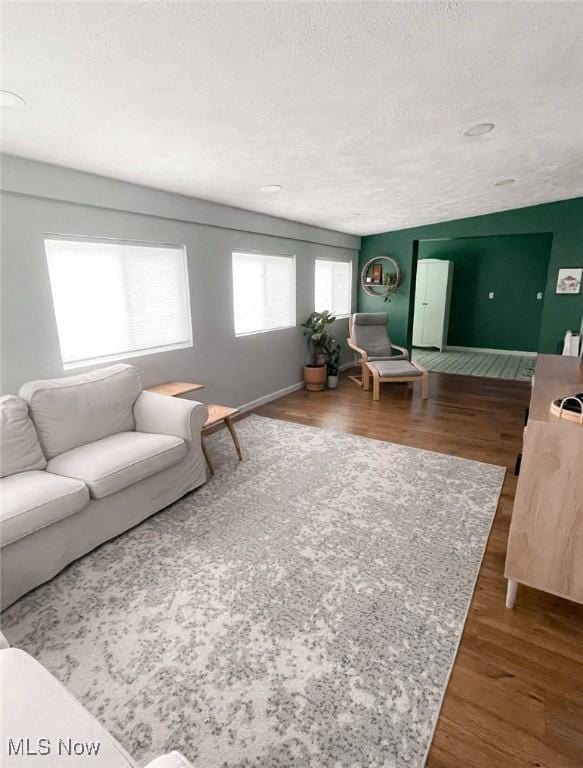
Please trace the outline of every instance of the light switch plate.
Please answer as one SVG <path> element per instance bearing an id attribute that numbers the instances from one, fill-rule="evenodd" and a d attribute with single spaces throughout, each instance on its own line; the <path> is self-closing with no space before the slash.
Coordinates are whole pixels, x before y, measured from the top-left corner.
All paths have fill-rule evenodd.
<path id="1" fill-rule="evenodd" d="M 493 291 L 491 291 L 490 293 L 489 291 L 488 298 L 490 299 L 494 299 L 494 295 L 495 295 Z"/>
<path id="2" fill-rule="evenodd" d="M 543 296 L 543 292 L 537 292 L 537 300 L 542 300 Z"/>

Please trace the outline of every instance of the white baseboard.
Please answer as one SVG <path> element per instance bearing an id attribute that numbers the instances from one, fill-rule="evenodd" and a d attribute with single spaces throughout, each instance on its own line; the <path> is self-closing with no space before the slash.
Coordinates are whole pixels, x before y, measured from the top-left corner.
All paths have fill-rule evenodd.
<path id="1" fill-rule="evenodd" d="M 447 345 L 444 349 L 448 351 L 455 351 L 474 352 L 490 354 L 499 354 L 521 356 L 537 357 L 537 352 L 514 350 L 499 349 L 458 346 Z"/>
<path id="2" fill-rule="evenodd" d="M 302 389 L 304 386 L 304 382 L 302 381 L 281 389 L 239 406 L 238 409 L 241 413 L 246 412 L 298 390 Z M 343 371 L 353 367 L 354 363 L 349 362 L 341 365 L 339 370 Z"/>
<path id="3" fill-rule="evenodd" d="M 291 393 L 304 387 L 304 382 L 302 381 L 271 393 L 237 407 L 240 412 L 245 412 L 253 409 Z"/>

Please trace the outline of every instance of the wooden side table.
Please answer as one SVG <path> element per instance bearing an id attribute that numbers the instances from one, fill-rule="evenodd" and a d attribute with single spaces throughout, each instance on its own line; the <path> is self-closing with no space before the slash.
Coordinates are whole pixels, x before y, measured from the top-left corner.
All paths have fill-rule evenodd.
<path id="1" fill-rule="evenodd" d="M 215 404 L 211 404 L 207 406 L 209 414 L 203 429 L 203 434 L 223 421 L 231 435 L 239 460 L 242 461 L 242 453 L 239 441 L 232 420 L 233 417 L 239 413 L 238 409 L 226 406 Z M 202 442 L 203 452 L 211 474 L 215 473 L 203 440 Z"/>
<path id="2" fill-rule="evenodd" d="M 147 391 L 153 392 L 170 396 L 180 396 L 204 388 L 203 384 L 188 382 L 166 382 L 161 384 L 146 388 Z"/>
<path id="3" fill-rule="evenodd" d="M 229 431 L 231 435 L 239 460 L 242 461 L 242 453 L 239 441 L 232 420 L 233 417 L 239 413 L 238 409 L 217 404 L 211 404 L 207 406 L 208 408 L 208 417 L 203 428 L 201 436 L 201 445 L 204 457 L 209 468 L 210 473 L 214 475 L 214 469 L 209 456 L 203 439 L 204 433 L 223 422 Z M 169 396 L 177 397 L 204 388 L 203 384 L 188 382 L 166 382 L 161 384 L 146 388 L 148 391 Z"/>

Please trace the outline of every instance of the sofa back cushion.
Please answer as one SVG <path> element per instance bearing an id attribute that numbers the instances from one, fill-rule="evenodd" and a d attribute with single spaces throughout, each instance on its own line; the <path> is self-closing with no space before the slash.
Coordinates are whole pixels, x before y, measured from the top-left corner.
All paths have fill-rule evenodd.
<path id="1" fill-rule="evenodd" d="M 142 389 L 139 373 L 132 365 L 121 364 L 65 378 L 29 382 L 20 389 L 19 396 L 28 403 L 45 456 L 49 459 L 77 447 L 118 433 L 135 430 L 133 406 Z"/>
<path id="2" fill-rule="evenodd" d="M 29 470 L 43 470 L 46 466 L 47 462 L 41 448 L 36 431 L 28 413 L 28 406 L 24 401 L 13 395 L 0 396 L 0 477 L 4 477 Z"/>

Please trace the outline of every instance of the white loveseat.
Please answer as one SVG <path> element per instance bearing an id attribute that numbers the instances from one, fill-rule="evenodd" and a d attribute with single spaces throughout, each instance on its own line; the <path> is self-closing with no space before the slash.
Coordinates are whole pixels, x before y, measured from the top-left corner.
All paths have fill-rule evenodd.
<path id="1" fill-rule="evenodd" d="M 133 366 L 121 364 L 79 375 L 24 384 L 17 396 L 0 397 L 0 554 L 1 606 L 5 608 L 26 592 L 54 576 L 69 563 L 150 516 L 205 482 L 206 469 L 201 447 L 201 432 L 209 412 L 204 404 L 143 391 L 138 372 Z"/>
<path id="2" fill-rule="evenodd" d="M 24 651 L 9 647 L 0 633 L 0 707 L 2 714 L 0 721 L 0 764 L 5 768 L 55 768 L 62 766 L 81 768 L 91 765 L 106 768 L 137 768 L 137 764 L 115 738 L 37 661 Z M 150 762 L 147 768 L 192 768 L 191 764 L 178 752 L 171 752 Z"/>

